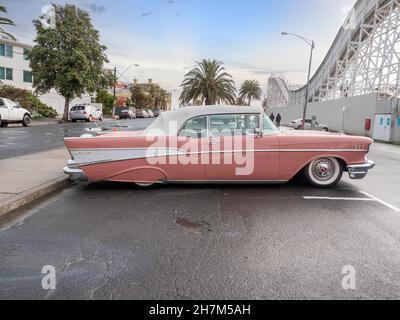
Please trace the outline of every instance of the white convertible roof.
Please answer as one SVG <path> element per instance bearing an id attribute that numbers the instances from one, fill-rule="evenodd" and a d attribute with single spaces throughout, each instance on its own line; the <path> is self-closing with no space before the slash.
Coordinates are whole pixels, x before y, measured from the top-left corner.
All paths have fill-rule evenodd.
<path id="1" fill-rule="evenodd" d="M 264 112 L 263 107 L 247 106 L 224 106 L 221 105 L 217 106 L 206 106 L 184 107 L 180 109 L 161 113 L 159 117 L 148 127 L 140 135 L 158 135 L 156 136 L 164 135 L 171 136 L 176 135 L 179 130 L 187 120 L 197 117 L 205 115 L 234 114 L 259 114 Z"/>

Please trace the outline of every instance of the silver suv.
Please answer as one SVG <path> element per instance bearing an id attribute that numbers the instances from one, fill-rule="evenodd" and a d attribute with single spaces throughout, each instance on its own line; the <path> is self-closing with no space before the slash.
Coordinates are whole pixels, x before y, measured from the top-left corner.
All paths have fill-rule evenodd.
<path id="1" fill-rule="evenodd" d="M 71 108 L 69 115 L 72 122 L 76 122 L 78 120 L 83 120 L 87 122 L 90 122 L 98 120 L 102 121 L 103 120 L 103 116 L 102 111 L 95 107 L 90 105 L 79 105 Z"/>

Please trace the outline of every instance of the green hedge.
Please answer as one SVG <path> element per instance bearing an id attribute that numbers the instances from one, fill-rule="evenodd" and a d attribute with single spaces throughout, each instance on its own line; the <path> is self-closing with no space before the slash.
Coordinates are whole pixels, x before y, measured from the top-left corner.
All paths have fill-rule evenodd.
<path id="1" fill-rule="evenodd" d="M 35 118 L 54 118 L 58 115 L 55 109 L 41 102 L 39 98 L 27 90 L 16 88 L 12 86 L 2 84 L 0 87 L 0 97 L 6 98 L 19 103 L 21 107 L 22 107 L 30 111 Z"/>

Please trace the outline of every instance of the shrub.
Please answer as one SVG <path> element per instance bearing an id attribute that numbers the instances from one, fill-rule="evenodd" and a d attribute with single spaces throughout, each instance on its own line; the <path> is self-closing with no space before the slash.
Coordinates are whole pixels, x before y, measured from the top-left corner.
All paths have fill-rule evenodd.
<path id="1" fill-rule="evenodd" d="M 97 91 L 96 99 L 96 103 L 102 103 L 103 105 L 103 113 L 107 115 L 111 115 L 114 105 L 114 99 L 113 95 L 107 92 L 106 90 L 101 89 Z"/>
<path id="2" fill-rule="evenodd" d="M 40 101 L 40 99 L 29 91 L 27 90 L 16 88 L 12 86 L 8 85 L 0 85 L 0 97 L 6 98 L 19 103 L 21 107 L 25 108 L 31 112 L 35 118 L 56 118 L 57 114 L 56 110 Z"/>

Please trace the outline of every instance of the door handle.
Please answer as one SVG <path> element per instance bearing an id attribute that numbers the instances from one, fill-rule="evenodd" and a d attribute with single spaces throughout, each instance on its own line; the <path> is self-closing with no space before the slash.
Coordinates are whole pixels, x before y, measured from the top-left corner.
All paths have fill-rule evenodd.
<path id="1" fill-rule="evenodd" d="M 210 139 L 209 139 L 209 142 L 207 142 L 211 145 L 217 145 L 222 143 L 218 140 Z"/>

